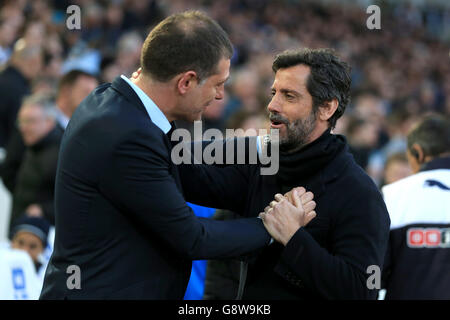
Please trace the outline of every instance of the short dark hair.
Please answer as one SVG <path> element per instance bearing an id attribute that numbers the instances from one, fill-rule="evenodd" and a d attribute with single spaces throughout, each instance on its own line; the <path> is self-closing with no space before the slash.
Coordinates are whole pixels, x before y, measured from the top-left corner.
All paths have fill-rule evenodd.
<path id="1" fill-rule="evenodd" d="M 412 144 L 419 144 L 423 150 L 425 156 L 436 157 L 445 153 L 450 152 L 450 121 L 448 118 L 438 114 L 433 113 L 426 116 L 410 131 L 407 137 L 408 150 L 412 150 Z"/>
<path id="2" fill-rule="evenodd" d="M 69 86 L 73 86 L 78 79 L 79 77 L 83 76 L 90 77 L 95 79 L 97 78 L 93 75 L 87 72 L 81 70 L 75 69 L 68 72 L 62 76 L 58 83 L 57 96 L 59 96 L 61 92 L 62 89 Z"/>
<path id="3" fill-rule="evenodd" d="M 329 49 L 315 49 L 304 48 L 295 50 L 287 50 L 277 55 L 272 65 L 272 69 L 275 73 L 280 69 L 287 68 L 301 64 L 311 67 L 306 86 L 313 99 L 313 111 L 316 112 L 319 107 L 335 98 L 338 100 L 338 108 L 328 121 L 331 128 L 335 127 L 337 119 L 341 117 L 350 100 L 350 85 L 351 87 L 350 66 L 345 62 L 340 60 L 333 50 Z"/>
<path id="4" fill-rule="evenodd" d="M 176 14 L 168 17 L 159 23 L 149 34 L 144 42 L 141 54 L 141 62 L 142 72 L 149 75 L 159 81 L 166 82 L 178 74 L 191 70 L 195 71 L 199 80 L 200 81 L 217 72 L 217 66 L 221 58 L 231 58 L 233 51 L 232 45 L 225 31 L 221 28 L 219 24 L 205 14 L 199 11 L 188 11 Z"/>

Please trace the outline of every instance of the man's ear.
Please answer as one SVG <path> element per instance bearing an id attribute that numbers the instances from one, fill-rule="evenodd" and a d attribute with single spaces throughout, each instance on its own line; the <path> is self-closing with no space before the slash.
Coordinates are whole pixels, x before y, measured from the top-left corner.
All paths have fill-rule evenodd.
<path id="1" fill-rule="evenodd" d="M 198 81 L 197 76 L 195 71 L 187 71 L 187 72 L 180 74 L 176 80 L 177 88 L 180 94 L 184 94 L 188 92 L 191 88 L 197 84 L 198 84 Z"/>
<path id="2" fill-rule="evenodd" d="M 319 119 L 324 121 L 328 121 L 333 115 L 337 109 L 339 104 L 338 100 L 335 98 L 330 101 L 326 102 L 321 106 L 319 107 L 318 111 Z"/>
<path id="3" fill-rule="evenodd" d="M 419 144 L 415 143 L 411 146 L 410 152 L 417 161 L 419 164 L 423 164 L 425 160 L 425 155 L 423 149 Z"/>
<path id="4" fill-rule="evenodd" d="M 142 68 L 140 66 L 134 73 L 133 71 L 132 78 L 135 80 L 137 80 L 142 72 Z"/>

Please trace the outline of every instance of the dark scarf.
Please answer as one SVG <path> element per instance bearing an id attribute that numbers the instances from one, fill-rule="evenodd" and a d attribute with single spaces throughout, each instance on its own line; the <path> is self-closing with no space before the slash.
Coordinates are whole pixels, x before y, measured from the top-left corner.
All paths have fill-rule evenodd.
<path id="1" fill-rule="evenodd" d="M 321 180 L 319 175 L 323 169 L 333 161 L 336 156 L 346 148 L 346 140 L 344 136 L 331 134 L 330 129 L 328 129 L 317 139 L 294 153 L 288 153 L 280 150 L 279 169 L 277 176 L 277 182 L 281 185 L 283 193 L 289 191 L 295 187 L 302 186 L 306 187 L 309 191 L 317 192 L 320 187 Z"/>

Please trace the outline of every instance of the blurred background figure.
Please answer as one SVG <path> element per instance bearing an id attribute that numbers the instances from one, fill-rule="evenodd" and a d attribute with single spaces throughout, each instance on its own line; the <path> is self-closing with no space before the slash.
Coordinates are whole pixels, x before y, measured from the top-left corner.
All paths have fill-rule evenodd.
<path id="1" fill-rule="evenodd" d="M 40 71 L 42 66 L 42 52 L 40 46 L 33 46 L 25 42 L 25 39 L 19 39 L 15 45 L 13 53 L 8 65 L 0 74 L 0 93 L 1 97 L 0 104 L 0 147 L 5 148 L 14 131 L 17 113 L 21 105 L 21 99 L 26 95 L 31 94 L 31 82 L 36 78 Z"/>
<path id="2" fill-rule="evenodd" d="M 11 58 L 0 73 L 0 175 L 6 188 L 12 191 L 15 182 L 16 174 L 20 167 L 25 147 L 20 134 L 16 125 L 16 120 L 18 111 L 22 103 L 23 98 L 31 93 L 31 88 L 32 82 L 38 75 L 41 70 L 43 62 L 43 56 L 41 47 L 34 45 L 27 44 L 23 38 L 16 41 Z M 9 209 L 3 208 L 4 213 Z"/>
<path id="3" fill-rule="evenodd" d="M 387 161 L 392 154 L 401 153 L 405 154 L 407 148 L 406 137 L 411 125 L 415 120 L 416 116 L 412 115 L 401 105 L 391 111 L 384 122 L 380 124 L 379 139 L 378 141 L 382 140 L 373 151 L 370 155 L 366 169 L 378 186 L 380 186 L 383 182 L 383 174 L 386 170 Z"/>
<path id="4" fill-rule="evenodd" d="M 49 222 L 45 218 L 39 217 L 28 217 L 24 215 L 15 220 L 10 234 L 11 244 L 11 248 L 16 249 L 25 250 L 30 256 L 34 264 L 36 274 L 41 282 L 41 287 L 43 283 L 46 265 L 48 262 L 43 255 L 47 245 L 50 226 Z"/>
<path id="5" fill-rule="evenodd" d="M 92 91 L 98 86 L 98 80 L 92 74 L 79 70 L 72 70 L 62 76 L 59 82 L 56 100 L 56 115 L 57 123 L 64 132 L 72 115 L 75 110 L 82 101 Z"/>
<path id="6" fill-rule="evenodd" d="M 23 213 L 29 216 L 45 217 L 50 223 L 54 224 L 54 207 L 53 203 L 56 169 L 59 150 L 59 146 L 62 136 L 62 130 L 56 127 L 56 114 L 53 100 L 49 96 L 34 95 L 25 99 L 19 111 L 17 123 L 26 148 L 25 154 L 16 178 L 12 193 L 13 199 L 11 218 L 11 222 Z"/>
<path id="7" fill-rule="evenodd" d="M 8 19 L 0 18 L 0 67 L 4 65 L 8 61 L 10 57 L 12 52 L 11 47 L 17 35 L 18 30 L 17 25 L 14 21 L 14 19 Z"/>
<path id="8" fill-rule="evenodd" d="M 409 176 L 413 173 L 408 161 L 405 153 L 399 152 L 401 153 L 395 153 L 388 157 L 385 164 L 384 169 L 383 179 L 381 183 L 381 186 L 392 183 Z"/>
<path id="9" fill-rule="evenodd" d="M 46 248 L 48 248 L 48 237 L 50 225 L 44 218 L 22 216 L 15 220 L 9 236 L 11 242 L 0 247 L 0 284 L 0 300 L 37 300 L 43 285 L 44 274 L 48 260 L 44 254 Z"/>
<path id="10" fill-rule="evenodd" d="M 382 273 L 386 292 L 385 299 L 450 299 L 450 293 L 448 289 L 450 285 L 449 261 L 450 260 L 450 122 L 448 118 L 435 114 L 424 117 L 409 133 L 407 139 L 407 157 L 414 174 L 382 187 L 383 194 L 391 219 L 390 243 L 386 257 L 384 269 Z"/>
<path id="11" fill-rule="evenodd" d="M 378 129 L 377 125 L 373 122 L 364 118 L 356 117 L 349 117 L 346 131 L 346 135 L 350 146 L 350 150 L 354 157 L 357 164 L 367 171 L 369 161 L 369 158 L 376 147 L 378 142 Z"/>
<path id="12" fill-rule="evenodd" d="M 62 135 L 73 113 L 82 100 L 98 85 L 98 81 L 96 77 L 88 73 L 81 70 L 74 69 L 63 75 L 59 80 L 57 86 L 51 78 L 47 77 L 36 79 L 34 83 L 34 96 L 49 100 L 49 97 L 56 92 L 56 108 L 52 108 L 56 123 L 55 131 L 60 131 L 53 134 L 53 139 L 58 135 Z M 32 134 L 37 127 L 24 124 L 22 132 L 19 130 L 20 126 L 15 126 L 15 132 L 8 144 L 5 157 L 2 165 L 0 162 L 0 174 L 4 185 L 12 195 L 16 192 L 17 180 L 25 158 L 26 150 L 30 148 L 25 146 L 23 134 Z M 39 166 L 38 172 L 35 173 L 36 177 L 40 175 L 52 174 L 50 173 L 44 173 L 47 168 L 51 168 L 53 161 L 43 164 L 44 167 Z M 42 210 L 33 205 L 29 211 L 40 214 Z M 48 215 L 52 215 L 52 206 L 47 206 Z M 24 192 L 31 186 L 26 185 Z M 54 104 L 53 100 L 47 102 Z M 52 182 L 47 187 L 51 188 Z M 51 216 L 48 220 L 52 221 Z M 29 193 L 35 193 L 35 190 Z M 54 155 L 57 155 L 56 150 Z M 44 156 L 43 161 L 46 161 Z M 13 212 L 16 209 L 12 208 Z M 42 192 L 44 194 L 45 188 Z"/>

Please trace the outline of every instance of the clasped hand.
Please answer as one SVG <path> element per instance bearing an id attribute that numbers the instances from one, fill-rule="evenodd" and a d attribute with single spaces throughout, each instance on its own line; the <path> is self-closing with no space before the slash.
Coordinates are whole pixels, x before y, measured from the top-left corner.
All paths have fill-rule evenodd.
<path id="1" fill-rule="evenodd" d="M 315 209 L 316 204 L 313 200 L 314 196 L 312 192 L 306 192 L 305 188 L 301 187 L 293 189 L 284 195 L 278 194 L 275 195 L 275 200 L 270 203 L 259 215 L 263 222 L 266 229 L 275 240 L 285 245 L 289 241 L 299 228 L 306 226 L 316 215 Z"/>

